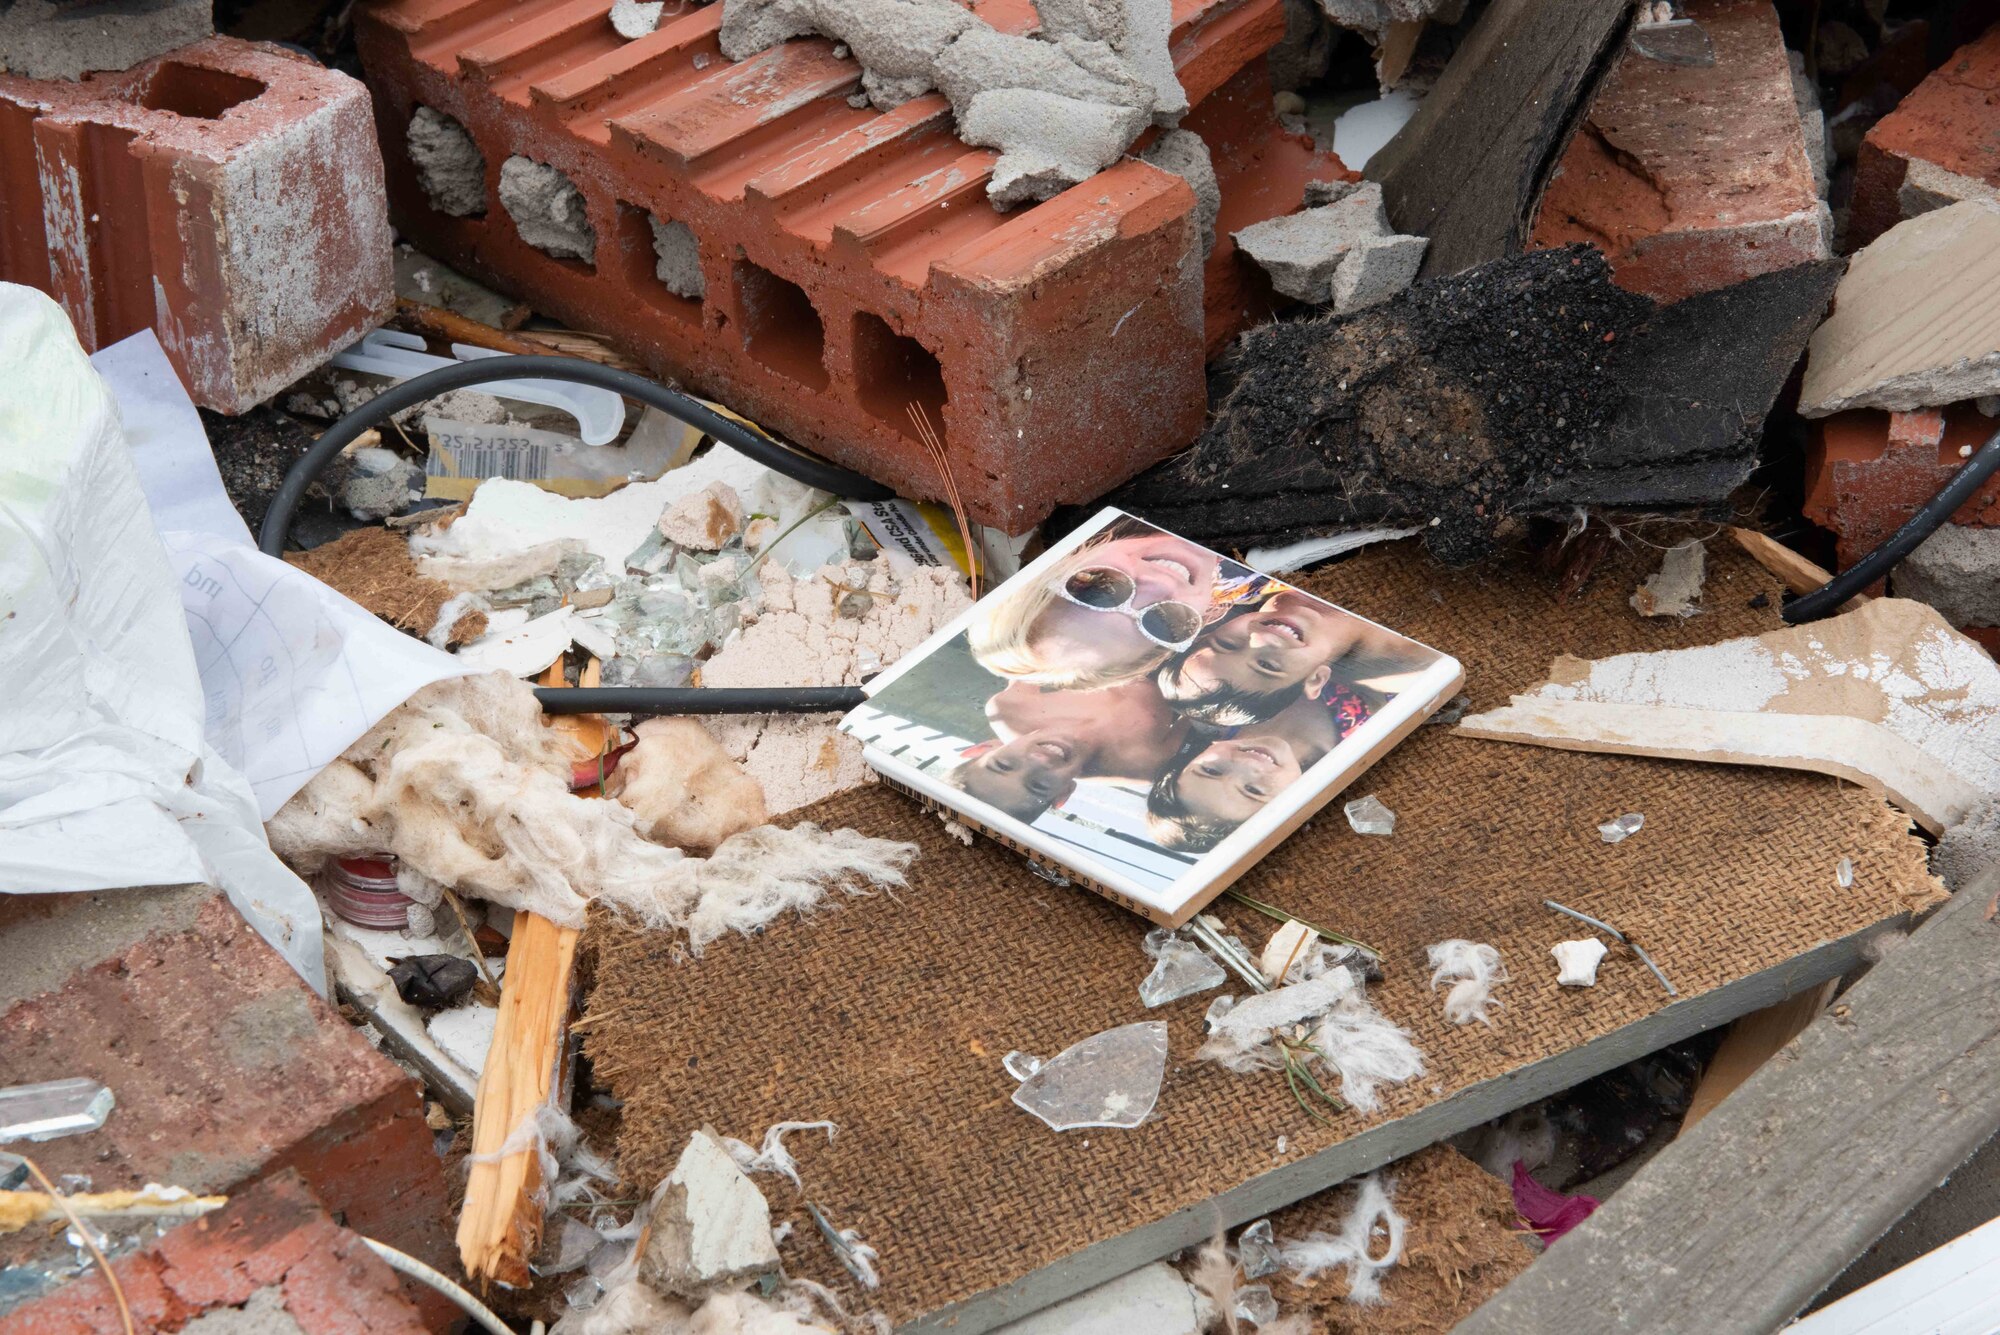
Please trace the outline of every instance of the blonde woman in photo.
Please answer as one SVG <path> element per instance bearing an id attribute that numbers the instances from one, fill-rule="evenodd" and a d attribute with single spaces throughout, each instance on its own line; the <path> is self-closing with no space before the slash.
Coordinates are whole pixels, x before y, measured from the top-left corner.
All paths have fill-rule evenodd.
<path id="1" fill-rule="evenodd" d="M 967 634 L 973 657 L 988 671 L 1010 680 L 1085 691 L 1116 685 L 1152 674 L 1171 657 L 1190 649 L 1203 628 L 1227 610 L 1217 586 L 1219 558 L 1198 545 L 1127 517 L 1115 521 L 1033 583 L 980 605 Z"/>

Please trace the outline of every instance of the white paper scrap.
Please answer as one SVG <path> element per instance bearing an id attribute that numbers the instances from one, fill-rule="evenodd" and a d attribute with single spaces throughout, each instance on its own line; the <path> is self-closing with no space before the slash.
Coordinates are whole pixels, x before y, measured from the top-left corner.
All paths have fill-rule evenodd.
<path id="1" fill-rule="evenodd" d="M 399 632 L 331 588 L 287 563 L 259 552 L 224 490 L 217 465 L 195 409 L 150 329 L 106 349 L 91 359 L 113 394 L 146 499 L 175 575 L 202 682 L 208 742 L 253 786 L 262 818 L 269 819 L 302 786 L 391 710 L 424 685 L 471 670 L 451 656 Z"/>

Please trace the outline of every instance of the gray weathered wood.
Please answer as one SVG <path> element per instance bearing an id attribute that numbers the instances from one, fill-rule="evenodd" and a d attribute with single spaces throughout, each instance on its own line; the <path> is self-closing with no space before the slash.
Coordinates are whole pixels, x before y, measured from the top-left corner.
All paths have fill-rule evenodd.
<path id="1" fill-rule="evenodd" d="M 1840 976 L 1862 961 L 1865 944 L 1884 930 L 1905 925 L 1900 917 L 1853 935 L 1829 942 L 1784 963 L 1666 1006 L 1644 1019 L 1572 1049 L 1467 1088 L 1405 1116 L 1375 1125 L 1314 1155 L 1290 1161 L 1218 1194 L 1211 1200 L 1068 1255 L 1005 1286 L 986 1291 L 898 1328 L 898 1335 L 980 1335 L 1213 1236 L 1218 1229 L 1234 1227 L 1667 1046 Z"/>
<path id="2" fill-rule="evenodd" d="M 1366 164 L 1365 177 L 1382 183 L 1388 215 L 1398 232 L 1426 234 L 1431 240 L 1422 271 L 1425 276 L 1454 273 L 1521 250 L 1543 187 L 1581 117 L 1596 83 L 1621 43 L 1633 7 L 1628 0 L 1492 0 L 1412 120 Z"/>
<path id="3" fill-rule="evenodd" d="M 1457 1328 L 1461 1335 L 1542 1335 L 1546 1332 L 1769 1332 L 1791 1317 L 2000 1128 L 2000 924 L 1986 917 L 2000 883 L 2000 869 L 1959 894 L 1697 1126 L 1668 1147 L 1587 1221 Z"/>

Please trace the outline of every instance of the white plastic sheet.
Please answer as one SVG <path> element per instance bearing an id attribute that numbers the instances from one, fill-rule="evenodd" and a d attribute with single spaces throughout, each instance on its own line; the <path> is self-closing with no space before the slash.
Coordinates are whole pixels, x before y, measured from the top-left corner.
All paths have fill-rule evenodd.
<path id="1" fill-rule="evenodd" d="M 35 290 L 0 283 L 0 893 L 75 891 L 202 882 L 216 885 L 319 992 L 326 990 L 318 910 L 310 890 L 268 850 L 261 822 L 324 765 L 417 687 L 459 671 L 450 658 L 397 634 L 318 582 L 256 551 L 223 491 L 197 415 L 149 332 L 100 354 L 103 379 L 91 369 L 62 310 Z"/>

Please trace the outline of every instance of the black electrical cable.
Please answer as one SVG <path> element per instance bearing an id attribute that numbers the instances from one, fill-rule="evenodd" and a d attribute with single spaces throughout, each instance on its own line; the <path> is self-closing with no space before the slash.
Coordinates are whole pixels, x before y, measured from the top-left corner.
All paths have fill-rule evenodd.
<path id="1" fill-rule="evenodd" d="M 479 359 L 437 369 L 395 384 L 341 418 L 291 467 L 269 505 L 258 537 L 261 551 L 281 558 L 291 522 L 310 484 L 353 440 L 398 412 L 451 390 L 513 379 L 558 380 L 608 389 L 656 408 L 786 476 L 841 497 L 869 501 L 892 499 L 893 491 L 857 473 L 792 450 L 685 395 L 635 374 L 583 360 L 556 356 L 512 355 Z M 845 711 L 866 699 L 859 687 L 710 688 L 611 687 L 607 688 L 537 688 L 536 695 L 546 711 L 554 713 L 610 712 L 656 714 L 806 713 Z"/>
<path id="2" fill-rule="evenodd" d="M 1946 522 L 2000 467 L 2000 431 L 1996 431 L 1958 470 L 1949 481 L 1886 541 L 1821 587 L 1786 603 L 1781 616 L 1787 624 L 1801 624 L 1824 618 L 1878 580 Z"/>
<path id="3" fill-rule="evenodd" d="M 293 518 L 309 484 L 357 437 L 401 411 L 451 390 L 512 379 L 558 380 L 604 388 L 655 407 L 774 470 L 814 487 L 845 498 L 872 501 L 892 499 L 893 491 L 857 473 L 789 449 L 740 422 L 720 414 L 689 397 L 636 374 L 582 360 L 556 356 L 512 355 L 480 359 L 439 368 L 389 387 L 336 422 L 289 470 L 267 509 L 259 536 L 260 550 L 280 557 Z"/>
<path id="4" fill-rule="evenodd" d="M 867 701 L 861 687 L 669 688 L 633 686 L 584 688 L 559 687 L 537 688 L 534 692 L 546 713 L 713 714 L 843 712 Z"/>

